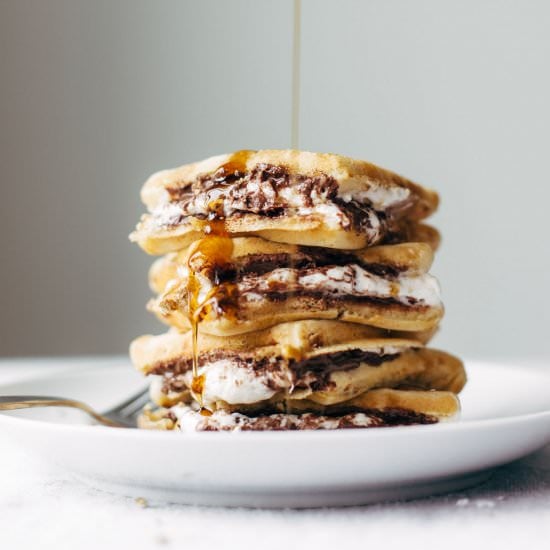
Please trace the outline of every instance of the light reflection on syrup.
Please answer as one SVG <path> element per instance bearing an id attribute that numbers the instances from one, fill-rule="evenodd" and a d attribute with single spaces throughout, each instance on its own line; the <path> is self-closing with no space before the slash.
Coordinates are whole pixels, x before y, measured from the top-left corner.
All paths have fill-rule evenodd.
<path id="1" fill-rule="evenodd" d="M 246 163 L 249 156 L 255 151 L 249 150 L 240 150 L 233 153 L 230 157 L 228 161 L 220 167 L 224 174 L 228 175 L 237 174 L 244 174 L 246 171 Z"/>
<path id="2" fill-rule="evenodd" d="M 293 35 L 292 66 L 292 74 L 291 93 L 292 99 L 291 122 L 291 149 L 298 149 L 299 145 L 300 99 L 300 75 L 301 23 L 301 0 L 294 0 Z"/>
<path id="3" fill-rule="evenodd" d="M 203 405 L 203 394 L 205 382 L 205 374 L 198 375 L 198 357 L 199 353 L 198 338 L 200 322 L 210 314 L 221 297 L 230 298 L 229 303 L 234 302 L 236 285 L 227 283 L 220 284 L 216 279 L 215 285 L 205 296 L 201 297 L 201 286 L 198 268 L 202 271 L 216 268 L 216 265 L 222 265 L 230 260 L 233 249 L 233 243 L 227 232 L 223 215 L 223 205 L 215 201 L 208 205 L 214 218 L 204 230 L 205 237 L 193 244 L 188 256 L 187 265 L 189 272 L 187 294 L 188 317 L 191 324 L 193 356 L 192 371 L 193 376 L 191 389 L 200 406 L 200 415 L 209 416 L 213 413 Z M 301 0 L 294 0 L 294 17 L 292 79 L 291 147 L 297 150 L 299 142 L 300 73 L 300 54 Z M 248 150 L 242 150 L 233 154 L 225 164 L 220 167 L 220 176 L 231 175 L 242 176 L 246 171 L 246 162 L 252 152 Z M 222 313 L 226 317 L 233 315 L 235 311 L 227 310 Z M 285 398 L 285 410 L 289 410 L 288 402 Z"/>
<path id="4" fill-rule="evenodd" d="M 200 415 L 209 416 L 213 413 L 203 405 L 203 395 L 205 383 L 205 373 L 199 375 L 199 346 L 198 339 L 200 322 L 211 315 L 220 296 L 228 291 L 223 285 L 217 283 L 202 297 L 201 274 L 209 280 L 208 274 L 218 266 L 226 263 L 230 260 L 234 244 L 227 234 L 223 220 L 211 220 L 205 230 L 205 237 L 191 245 L 187 261 L 188 272 L 187 295 L 187 301 L 188 317 L 191 325 L 192 337 L 192 373 L 193 377 L 191 385 L 192 394 L 198 402 L 200 409 Z"/>
<path id="5" fill-rule="evenodd" d="M 292 71 L 291 92 L 292 99 L 291 120 L 291 135 L 290 144 L 292 149 L 298 149 L 299 145 L 300 102 L 300 60 L 301 56 L 300 52 L 301 46 L 301 0 L 294 0 L 293 27 Z M 303 351 L 289 346 L 290 350 L 285 350 L 285 354 L 289 355 L 289 358 L 296 358 L 301 357 Z M 290 395 L 284 398 L 284 405 L 285 413 L 289 414 L 291 410 L 289 401 L 291 397 Z M 291 254 L 291 269 L 295 269 L 294 256 Z"/>

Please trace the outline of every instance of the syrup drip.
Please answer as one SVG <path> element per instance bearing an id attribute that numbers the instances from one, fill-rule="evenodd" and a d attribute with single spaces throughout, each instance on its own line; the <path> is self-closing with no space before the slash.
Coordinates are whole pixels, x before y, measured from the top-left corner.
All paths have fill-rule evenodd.
<path id="1" fill-rule="evenodd" d="M 198 360 L 199 350 L 198 339 L 200 322 L 210 314 L 221 295 L 225 295 L 229 297 L 234 294 L 235 285 L 226 284 L 222 285 L 217 284 L 201 299 L 201 286 L 199 274 L 193 265 L 199 265 L 201 270 L 215 269 L 216 264 L 219 265 L 228 262 L 232 254 L 233 244 L 226 231 L 224 219 L 212 219 L 204 232 L 206 237 L 195 243 L 188 257 L 187 265 L 189 270 L 187 294 L 188 316 L 191 324 L 193 356 L 192 371 L 193 377 L 191 387 L 192 393 L 199 403 L 200 413 L 204 416 L 209 416 L 213 413 L 203 405 L 203 394 L 205 382 L 205 374 L 198 375 Z M 300 72 L 300 60 L 301 0 L 294 0 L 293 55 L 292 60 L 292 105 L 291 128 L 291 147 L 297 150 L 299 143 Z M 222 174 L 243 174 L 246 170 L 246 163 L 251 151 L 243 150 L 233 154 L 228 162 L 221 166 Z M 289 402 L 285 399 L 285 410 L 289 412 Z M 212 213 L 217 212 L 215 207 Z"/>
<path id="2" fill-rule="evenodd" d="M 201 274 L 205 274 L 215 269 L 217 265 L 227 263 L 231 257 L 233 246 L 232 240 L 228 237 L 223 220 L 212 220 L 205 230 L 205 237 L 192 245 L 187 260 L 187 265 L 189 272 L 187 288 L 187 301 L 188 317 L 191 323 L 192 337 L 192 377 L 191 390 L 200 407 L 200 415 L 209 416 L 213 413 L 203 405 L 203 395 L 205 383 L 205 373 L 199 375 L 199 344 L 198 339 L 200 322 L 212 314 L 219 296 L 227 292 L 226 288 L 217 284 L 202 297 Z"/>
<path id="3" fill-rule="evenodd" d="M 231 174 L 242 173 L 246 172 L 247 168 L 246 164 L 247 160 L 254 151 L 248 150 L 241 150 L 232 154 L 229 161 L 221 166 L 220 169 L 226 174 Z"/>
<path id="4" fill-rule="evenodd" d="M 291 149 L 298 149 L 299 145 L 300 98 L 300 76 L 301 22 L 301 0 L 294 0 L 293 27 L 292 69 L 291 98 L 292 96 L 291 119 Z M 302 351 L 289 346 L 283 352 L 293 358 L 301 357 Z M 286 415 L 291 412 L 291 405 L 288 396 L 284 401 L 284 407 Z M 295 268 L 293 255 L 291 258 L 290 268 Z"/>
<path id="5" fill-rule="evenodd" d="M 291 126 L 291 149 L 298 149 L 299 145 L 299 122 L 300 118 L 299 114 L 300 108 L 300 52 L 301 40 L 300 36 L 301 32 L 301 0 L 294 0 L 294 18 L 293 39 L 292 62 L 292 88 L 291 93 L 292 97 Z"/>

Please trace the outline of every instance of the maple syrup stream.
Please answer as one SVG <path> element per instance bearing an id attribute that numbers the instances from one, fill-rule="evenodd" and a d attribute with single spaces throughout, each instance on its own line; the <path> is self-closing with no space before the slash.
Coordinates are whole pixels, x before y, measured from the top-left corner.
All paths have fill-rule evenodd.
<path id="1" fill-rule="evenodd" d="M 213 214 L 217 217 L 210 221 L 204 232 L 206 236 L 193 244 L 188 257 L 187 264 L 189 275 L 187 293 L 188 316 L 191 324 L 192 338 L 192 373 L 193 377 L 191 387 L 192 393 L 198 402 L 201 415 L 210 416 L 213 412 L 204 406 L 203 399 L 205 380 L 205 373 L 199 375 L 199 326 L 201 321 L 211 314 L 220 293 L 231 292 L 230 285 L 222 285 L 216 284 L 205 296 L 201 296 L 201 283 L 197 266 L 200 266 L 200 270 L 215 269 L 216 265 L 220 265 L 229 261 L 232 255 L 233 243 L 227 232 L 223 216 L 217 216 L 214 207 Z M 300 62 L 301 0 L 294 0 L 294 18 L 292 60 L 292 85 L 291 144 L 292 149 L 297 149 L 299 144 L 300 71 Z M 221 168 L 228 174 L 233 174 L 246 171 L 246 159 L 248 155 L 248 151 L 241 151 L 234 154 L 229 162 Z M 285 401 L 286 410 L 289 404 Z"/>
<path id="2" fill-rule="evenodd" d="M 222 212 L 216 212 L 220 205 L 210 204 L 213 218 L 203 230 L 205 236 L 191 245 L 187 260 L 188 273 L 187 298 L 188 317 L 191 325 L 192 337 L 192 373 L 193 377 L 191 386 L 192 394 L 198 402 L 200 409 L 200 415 L 209 416 L 213 413 L 204 406 L 203 399 L 205 380 L 205 374 L 199 374 L 199 344 L 198 340 L 200 322 L 210 316 L 218 315 L 217 306 L 220 298 L 225 297 L 232 292 L 235 286 L 229 283 L 219 284 L 215 277 L 209 277 L 220 266 L 226 264 L 230 261 L 233 249 L 233 243 L 227 232 Z M 249 151 L 241 151 L 232 155 L 231 160 L 220 168 L 226 174 L 244 173 L 246 169 L 246 159 L 249 155 Z M 214 280 L 214 285 L 204 296 L 202 292 L 201 277 L 202 272 L 207 279 Z M 229 310 L 221 313 L 231 315 L 233 311 Z"/>

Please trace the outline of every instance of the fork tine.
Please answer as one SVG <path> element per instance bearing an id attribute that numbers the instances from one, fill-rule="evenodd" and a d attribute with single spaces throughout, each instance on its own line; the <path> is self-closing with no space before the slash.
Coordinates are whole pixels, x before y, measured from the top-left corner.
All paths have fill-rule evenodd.
<path id="1" fill-rule="evenodd" d="M 131 416 L 142 409 L 146 403 L 150 401 L 149 393 L 150 392 L 146 391 L 133 402 L 131 403 L 119 413 L 126 416 Z"/>
<path id="2" fill-rule="evenodd" d="M 133 405 L 134 403 L 143 401 L 144 396 L 148 400 L 149 387 L 147 386 L 132 395 L 127 399 L 121 403 L 105 412 L 104 415 L 118 415 L 122 413 L 125 409 Z"/>

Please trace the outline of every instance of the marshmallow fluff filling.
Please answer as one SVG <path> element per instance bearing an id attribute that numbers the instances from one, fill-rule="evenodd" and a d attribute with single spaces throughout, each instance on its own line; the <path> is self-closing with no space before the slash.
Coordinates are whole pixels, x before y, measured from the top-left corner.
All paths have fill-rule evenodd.
<path id="1" fill-rule="evenodd" d="M 402 275 L 393 280 L 387 279 L 370 273 L 360 266 L 354 264 L 345 266 L 336 266 L 325 268 L 313 268 L 302 271 L 290 268 L 280 268 L 262 276 L 245 276 L 237 285 L 241 298 L 251 301 L 261 300 L 266 294 L 272 293 L 279 285 L 283 288 L 285 293 L 302 292 L 326 292 L 329 296 L 340 297 L 371 297 L 383 299 L 393 299 L 405 305 L 419 304 L 429 306 L 437 306 L 441 303 L 439 286 L 436 279 L 428 274 L 413 277 Z"/>
<path id="2" fill-rule="evenodd" d="M 170 408 L 169 413 L 177 423 L 177 429 L 185 433 L 200 431 L 299 430 L 327 430 L 351 428 L 367 428 L 389 426 L 424 424 L 432 424 L 438 422 L 438 418 L 427 414 L 399 409 L 381 410 L 350 411 L 332 415 L 309 413 L 295 414 L 277 413 L 265 414 L 251 417 L 241 413 L 216 410 L 208 417 L 201 416 L 194 407 L 183 404 L 179 404 Z"/>
<path id="3" fill-rule="evenodd" d="M 207 428 L 218 431 L 240 431 L 252 425 L 258 421 L 243 414 L 218 410 L 213 412 L 212 416 L 206 420 L 190 407 L 186 405 L 177 405 L 169 409 L 177 419 L 179 429 L 184 432 L 194 432 Z M 275 414 L 267 416 L 262 420 L 265 426 L 260 429 L 303 429 L 337 429 L 342 427 L 342 418 L 308 414 L 301 415 L 291 414 Z M 347 416 L 344 420 L 348 427 L 366 428 L 376 424 L 375 419 L 364 413 L 354 413 Z"/>
<path id="4" fill-rule="evenodd" d="M 279 268 L 261 275 L 247 274 L 236 281 L 236 289 L 240 300 L 251 302 L 260 301 L 270 296 L 280 296 L 296 294 L 325 294 L 327 298 L 359 298 L 366 297 L 391 300 L 406 306 L 418 305 L 422 306 L 437 307 L 441 305 L 440 289 L 436 278 L 428 274 L 411 276 L 404 273 L 392 279 L 373 274 L 357 264 L 351 264 L 344 266 L 330 266 L 296 269 L 287 267 Z M 205 299 L 214 287 L 213 281 L 205 275 L 197 273 L 200 285 L 199 302 Z M 177 275 L 186 279 L 188 275 L 188 268 L 182 265 Z M 178 284 L 175 279 L 167 288 L 165 293 Z"/>
<path id="5" fill-rule="evenodd" d="M 322 385 L 330 381 L 330 355 L 327 361 L 316 362 L 316 357 L 303 362 L 304 367 L 297 372 L 284 360 L 273 357 L 262 367 L 262 359 L 254 359 L 244 362 L 235 357 L 227 356 L 204 362 L 199 368 L 198 375 L 206 375 L 202 396 L 205 405 L 210 406 L 220 401 L 232 404 L 251 404 L 268 400 L 281 391 L 287 392 L 291 395 L 295 390 L 316 389 L 316 385 Z M 367 351 L 357 350 L 365 355 L 365 359 L 353 358 L 345 365 L 335 366 L 333 370 L 346 369 L 369 368 L 376 369 L 380 363 L 393 360 L 409 346 L 387 345 Z M 154 377 L 152 383 L 152 392 L 158 394 L 167 391 L 162 389 L 163 381 L 161 377 Z M 190 369 L 180 375 L 187 388 L 191 386 L 193 376 Z M 354 354 L 352 350 L 340 353 Z M 166 381 L 170 381 L 170 373 Z M 312 367 L 308 369 L 308 362 Z"/>
<path id="6" fill-rule="evenodd" d="M 309 197 L 312 201 L 306 201 L 300 193 L 290 192 L 280 199 L 279 214 L 296 215 L 305 217 L 314 216 L 322 219 L 326 227 L 335 228 L 343 227 L 349 230 L 354 224 L 353 218 L 346 210 L 346 203 L 357 202 L 363 206 L 361 229 L 369 233 L 372 239 L 382 238 L 383 234 L 383 222 L 378 212 L 370 206 L 364 195 L 357 195 L 349 193 L 344 194 L 345 197 L 358 196 L 360 200 L 342 198 L 340 205 L 326 198 L 322 200 L 314 195 Z M 246 204 L 228 197 L 224 194 L 205 197 L 200 196 L 187 203 L 181 201 L 175 202 L 166 202 L 161 204 L 152 211 L 152 229 L 160 230 L 186 224 L 188 217 L 209 218 L 212 214 L 211 205 L 216 204 L 215 217 L 221 219 L 230 217 L 236 214 L 263 214 L 250 208 Z M 271 217 L 276 217 L 272 212 Z M 389 207 L 385 206 L 382 211 Z M 387 204 L 383 202 L 378 204 Z"/>
<path id="7" fill-rule="evenodd" d="M 158 205 L 151 211 L 152 217 L 151 223 L 154 229 L 163 229 L 185 224 L 187 217 L 209 218 L 213 215 L 217 218 L 227 218 L 240 213 L 248 213 L 271 217 L 286 215 L 314 216 L 321 217 L 327 226 L 359 229 L 371 233 L 372 239 L 384 236 L 383 217 L 389 209 L 408 204 L 411 199 L 411 192 L 408 188 L 371 182 L 366 190 L 342 191 L 335 179 L 323 174 L 309 177 L 288 174 L 283 167 L 259 165 L 249 173 L 236 177 L 230 175 L 217 178 L 215 173 L 181 188 L 167 189 Z M 360 208 L 358 228 L 357 213 L 353 214 L 348 210 Z"/>

